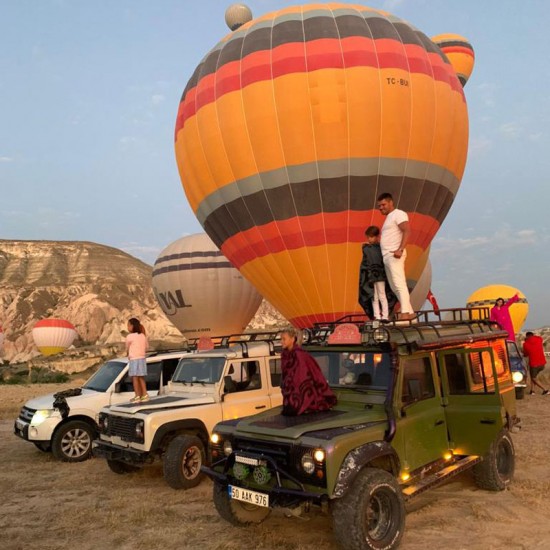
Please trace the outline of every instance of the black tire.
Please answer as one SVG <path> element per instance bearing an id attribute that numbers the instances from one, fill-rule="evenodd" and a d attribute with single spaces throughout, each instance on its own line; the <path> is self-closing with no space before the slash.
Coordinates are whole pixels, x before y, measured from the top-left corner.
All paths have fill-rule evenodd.
<path id="1" fill-rule="evenodd" d="M 515 450 L 511 436 L 507 429 L 503 429 L 498 435 L 492 443 L 490 449 L 487 454 L 483 457 L 483 461 L 475 466 L 473 470 L 475 482 L 480 488 L 493 491 L 502 491 L 509 485 L 513 478 L 515 467 Z"/>
<path id="2" fill-rule="evenodd" d="M 525 388 L 523 387 L 516 387 L 515 390 L 516 398 L 517 400 L 521 400 L 524 399 L 525 395 Z"/>
<path id="3" fill-rule="evenodd" d="M 139 468 L 139 467 L 128 464 L 127 463 L 113 460 L 107 460 L 107 464 L 111 471 L 117 474 L 121 475 L 136 472 Z"/>
<path id="4" fill-rule="evenodd" d="M 374 468 L 365 468 L 357 477 L 352 486 L 344 496 L 334 501 L 332 507 L 333 522 L 335 538 L 343 548 L 348 550 L 381 549 L 389 550 L 398 547 L 404 531 L 406 514 L 403 497 L 398 482 L 389 472 Z"/>
<path id="5" fill-rule="evenodd" d="M 37 449 L 38 448 L 40 451 L 45 452 L 50 452 L 51 450 L 51 443 L 49 442 L 43 441 L 45 442 L 40 441 L 42 442 L 33 442 Z"/>
<path id="6" fill-rule="evenodd" d="M 52 438 L 52 453 L 55 458 L 65 462 L 80 462 L 86 460 L 91 457 L 92 451 L 92 441 L 95 437 L 95 430 L 88 423 L 78 420 L 73 420 L 67 422 L 59 427 Z"/>
<path id="7" fill-rule="evenodd" d="M 188 489 L 196 486 L 200 483 L 204 476 L 200 470 L 205 461 L 205 451 L 203 443 L 197 436 L 183 435 L 179 435 L 170 442 L 163 458 L 163 466 L 164 476 L 169 486 L 175 489 Z"/>
<path id="8" fill-rule="evenodd" d="M 227 486 L 223 486 L 215 481 L 213 487 L 213 498 L 216 509 L 222 518 L 235 526 L 244 527 L 253 524 L 258 524 L 262 522 L 269 516 L 271 509 L 266 507 L 262 507 L 251 504 L 238 501 L 230 498 L 227 490 Z"/>

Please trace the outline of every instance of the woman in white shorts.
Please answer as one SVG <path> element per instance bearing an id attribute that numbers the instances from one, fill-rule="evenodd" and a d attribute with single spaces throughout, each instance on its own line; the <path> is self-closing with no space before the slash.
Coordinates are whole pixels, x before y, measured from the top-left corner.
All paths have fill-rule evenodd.
<path id="1" fill-rule="evenodd" d="M 129 375 L 132 379 L 135 396 L 129 401 L 134 402 L 147 401 L 149 398 L 146 387 L 145 378 L 147 371 L 146 358 L 145 360 L 148 344 L 144 327 L 137 318 L 131 318 L 128 322 L 128 329 L 129 333 L 126 339 L 126 351 L 128 355 L 129 363 Z"/>

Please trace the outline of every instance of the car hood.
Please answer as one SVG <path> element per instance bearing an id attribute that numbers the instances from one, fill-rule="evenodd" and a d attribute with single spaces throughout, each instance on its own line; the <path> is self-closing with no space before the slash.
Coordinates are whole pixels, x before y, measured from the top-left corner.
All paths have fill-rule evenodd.
<path id="1" fill-rule="evenodd" d="M 277 407 L 264 413 L 248 417 L 239 421 L 237 425 L 237 435 L 247 436 L 252 435 L 273 436 L 279 438 L 295 440 L 305 435 L 321 436 L 321 432 L 336 435 L 356 430 L 370 424 L 387 422 L 387 416 L 382 407 L 378 407 L 368 410 L 347 410 L 336 407 L 332 410 L 295 416 L 285 416 L 281 414 L 282 407 Z"/>
<path id="2" fill-rule="evenodd" d="M 26 407 L 37 410 L 53 409 L 54 397 L 54 393 L 50 393 L 45 395 L 31 399 L 25 403 Z M 81 407 L 84 403 L 90 399 L 97 398 L 98 393 L 94 390 L 82 389 L 81 395 L 66 398 L 67 404 L 71 407 Z"/>
<path id="3" fill-rule="evenodd" d="M 128 402 L 112 405 L 109 409 L 110 412 L 119 412 L 133 414 L 145 411 L 149 413 L 158 410 L 162 410 L 171 409 L 215 403 L 215 399 L 213 395 L 209 393 L 200 394 L 198 393 L 169 393 L 161 396 L 151 397 L 147 402 L 134 403 Z"/>

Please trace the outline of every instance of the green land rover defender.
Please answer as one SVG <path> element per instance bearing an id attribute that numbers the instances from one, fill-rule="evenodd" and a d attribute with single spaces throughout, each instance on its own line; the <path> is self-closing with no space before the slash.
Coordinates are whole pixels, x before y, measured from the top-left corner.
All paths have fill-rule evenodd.
<path id="1" fill-rule="evenodd" d="M 328 325 L 318 326 L 308 332 L 304 346 L 316 359 L 339 401 L 332 410 L 296 416 L 283 416 L 280 407 L 244 419 L 224 421 L 215 426 L 210 442 L 211 466 L 202 470 L 213 479 L 213 499 L 219 514 L 232 524 L 244 526 L 265 520 L 273 508 L 283 508 L 297 516 L 315 504 L 332 514 L 335 539 L 346 549 L 389 549 L 397 547 L 402 537 L 405 523 L 405 501 L 471 467 L 476 482 L 482 489 L 504 490 L 513 478 L 515 453 L 510 431 L 519 421 L 516 415 L 515 391 L 510 371 L 505 332 L 488 320 L 488 309 L 420 312 L 416 322 L 384 324 L 356 322 L 351 318 Z M 280 370 L 273 368 L 270 376 L 280 378 Z"/>

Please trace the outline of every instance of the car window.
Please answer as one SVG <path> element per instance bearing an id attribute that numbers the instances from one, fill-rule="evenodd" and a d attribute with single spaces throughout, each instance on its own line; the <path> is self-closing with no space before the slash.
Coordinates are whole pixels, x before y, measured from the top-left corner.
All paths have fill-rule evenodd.
<path id="1" fill-rule="evenodd" d="M 146 386 L 148 391 L 158 391 L 160 388 L 160 378 L 162 367 L 162 361 L 158 361 L 154 362 L 147 362 L 147 375 L 145 376 L 145 380 Z"/>
<path id="2" fill-rule="evenodd" d="M 262 387 L 261 370 L 258 361 L 250 361 L 234 361 L 230 363 L 225 381 L 225 392 L 230 393 L 259 389 Z"/>
<path id="3" fill-rule="evenodd" d="M 269 363 L 271 383 L 272 387 L 280 387 L 281 383 L 282 374 L 281 365 L 281 358 L 270 358 Z"/>
<path id="4" fill-rule="evenodd" d="M 172 378 L 179 362 L 179 358 L 166 358 L 168 359 L 163 359 L 162 363 L 163 379 L 163 383 L 166 385 Z"/>
<path id="5" fill-rule="evenodd" d="M 431 398 L 435 396 L 435 389 L 431 362 L 429 357 L 419 357 L 417 358 L 408 358 L 401 362 L 400 368 L 403 372 L 402 393 L 402 403 L 407 404 Z"/>
<path id="6" fill-rule="evenodd" d="M 449 393 L 452 395 L 463 395 L 469 393 L 466 375 L 466 358 L 465 354 L 459 353 L 444 354 L 444 364 L 449 387 Z"/>
<path id="7" fill-rule="evenodd" d="M 100 392 L 106 392 L 113 383 L 115 381 L 126 366 L 126 362 L 113 361 L 109 361 L 101 366 L 84 385 L 83 388 Z"/>
<path id="8" fill-rule="evenodd" d="M 185 356 L 180 359 L 177 369 L 172 378 L 172 382 L 177 383 L 187 383 L 214 384 L 220 381 L 226 360 L 225 357 L 205 357 L 199 355 Z"/>

